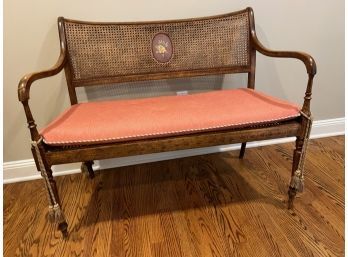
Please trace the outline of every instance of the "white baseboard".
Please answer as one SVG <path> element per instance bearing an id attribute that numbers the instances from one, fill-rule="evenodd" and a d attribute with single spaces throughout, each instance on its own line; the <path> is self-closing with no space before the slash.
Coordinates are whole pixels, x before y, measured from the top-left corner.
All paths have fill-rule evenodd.
<path id="1" fill-rule="evenodd" d="M 240 149 L 240 144 L 232 144 L 230 145 L 226 145 L 184 150 L 159 153 L 117 158 L 97 161 L 93 168 L 98 169 L 106 169 L 115 167 L 119 167 L 137 164 L 166 160 L 198 155 L 235 150 Z M 9 183 L 32 180 L 41 178 L 39 173 L 38 173 L 33 159 L 28 159 L 19 161 L 5 162 L 3 165 L 3 180 L 4 184 Z M 340 135 L 344 135 L 345 131 L 345 118 L 338 118 L 332 119 L 314 121 L 311 134 L 311 138 L 319 138 Z M 57 165 L 52 168 L 55 176 L 79 173 L 80 171 L 80 163 L 73 163 L 75 164 Z M 289 138 L 284 138 L 252 142 L 248 142 L 247 147 L 249 148 L 267 145 L 283 143 L 294 141 L 294 136 Z"/>

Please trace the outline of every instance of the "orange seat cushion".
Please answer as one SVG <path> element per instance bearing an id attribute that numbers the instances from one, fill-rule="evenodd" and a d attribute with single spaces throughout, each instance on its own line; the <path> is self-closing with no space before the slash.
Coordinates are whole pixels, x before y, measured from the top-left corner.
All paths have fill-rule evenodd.
<path id="1" fill-rule="evenodd" d="M 240 89 L 222 90 L 188 95 L 156 97 L 152 98 L 81 103 L 72 106 L 41 131 L 45 143 L 51 145 L 95 144 L 108 142 L 125 141 L 149 138 L 155 138 L 181 134 L 190 134 L 199 132 L 225 129 L 286 120 L 300 116 L 300 107 L 290 103 L 261 93 L 251 89 Z"/>

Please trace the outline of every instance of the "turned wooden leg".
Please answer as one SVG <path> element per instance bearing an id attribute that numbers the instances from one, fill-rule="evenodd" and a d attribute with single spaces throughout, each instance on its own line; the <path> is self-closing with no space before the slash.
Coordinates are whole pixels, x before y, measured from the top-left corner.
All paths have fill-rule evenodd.
<path id="1" fill-rule="evenodd" d="M 246 146 L 246 142 L 243 142 L 241 145 L 240 154 L 239 155 L 239 159 L 243 159 L 245 152 Z"/>
<path id="2" fill-rule="evenodd" d="M 47 184 L 46 188 L 49 192 L 49 196 L 51 200 L 51 205 L 49 206 L 51 219 L 53 214 L 54 221 L 58 224 L 58 228 L 61 232 L 64 238 L 67 238 L 68 234 L 68 225 L 63 212 L 61 203 L 57 188 L 56 183 L 52 175 L 52 171 L 49 167 L 46 171 L 47 180 L 46 178 L 45 180 L 45 175 L 43 175 L 45 182 L 50 184 Z"/>
<path id="3" fill-rule="evenodd" d="M 52 175 L 51 167 L 48 163 L 45 157 L 45 150 L 41 138 L 38 142 L 34 141 L 32 143 L 33 150 L 35 160 L 43 178 L 49 204 L 49 217 L 53 220 L 58 224 L 58 228 L 61 232 L 65 239 L 68 235 L 68 225 L 65 218 L 64 214 L 62 210 L 60 199 L 57 188 L 56 183 Z"/>
<path id="4" fill-rule="evenodd" d="M 295 149 L 294 150 L 293 157 L 292 174 L 293 175 L 298 168 L 301 154 L 302 153 L 304 140 L 300 137 L 296 137 Z"/>
<path id="5" fill-rule="evenodd" d="M 306 147 L 303 146 L 304 143 L 304 139 L 300 137 L 296 137 L 296 148 L 295 146 L 293 161 L 291 175 L 292 179 L 290 183 L 288 194 L 289 196 L 288 209 L 293 209 L 294 205 L 294 200 L 296 196 L 296 194 L 298 190 L 294 184 L 298 183 L 299 184 L 304 183 L 299 181 L 301 178 L 299 177 L 303 174 L 298 173 L 300 172 L 299 168 L 303 169 L 303 167 L 299 167 L 300 164 L 301 156 L 305 154 L 304 151 L 306 151 Z"/>
<path id="6" fill-rule="evenodd" d="M 295 149 L 293 155 L 293 159 L 292 172 L 291 176 L 292 178 L 295 174 L 295 173 L 299 166 L 300 156 L 301 158 L 302 151 L 304 151 L 303 146 L 304 141 L 303 138 L 299 137 L 297 137 L 296 140 L 296 144 Z M 289 199 L 288 200 L 288 209 L 293 209 L 294 204 L 294 200 L 296 196 L 297 192 L 297 189 L 290 184 L 288 192 Z"/>
<path id="7" fill-rule="evenodd" d="M 81 165 L 81 171 L 87 174 L 88 173 L 90 179 L 92 179 L 96 176 L 95 175 L 93 168 L 93 163 L 95 162 L 91 161 L 86 161 L 88 162 L 83 162 Z"/>

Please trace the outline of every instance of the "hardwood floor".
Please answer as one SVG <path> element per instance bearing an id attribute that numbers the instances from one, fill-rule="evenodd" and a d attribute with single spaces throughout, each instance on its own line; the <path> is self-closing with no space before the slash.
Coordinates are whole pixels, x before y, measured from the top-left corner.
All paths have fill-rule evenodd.
<path id="1" fill-rule="evenodd" d="M 54 226 L 47 221 L 46 197 L 42 180 L 4 185 L 4 255 L 9 257 L 16 256 L 135 256 L 169 257 L 186 256 L 192 257 L 205 256 L 344 256 L 344 136 L 310 140 L 306 164 L 305 192 L 297 196 L 294 212 L 286 210 L 287 190 L 291 168 L 293 144 L 286 144 L 247 149 L 244 160 L 238 160 L 238 151 L 207 155 L 113 169 L 96 173 L 94 181 L 80 174 L 56 178 L 69 226 L 70 235 L 68 240 L 64 240 Z"/>

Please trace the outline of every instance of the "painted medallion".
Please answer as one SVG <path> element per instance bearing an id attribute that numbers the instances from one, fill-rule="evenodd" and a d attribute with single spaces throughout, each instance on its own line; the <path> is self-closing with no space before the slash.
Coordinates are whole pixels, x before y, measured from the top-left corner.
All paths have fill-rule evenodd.
<path id="1" fill-rule="evenodd" d="M 172 57 L 173 53 L 173 48 L 171 40 L 167 34 L 163 33 L 158 33 L 153 37 L 152 44 L 152 53 L 155 60 L 161 63 L 164 63 L 169 62 Z"/>

